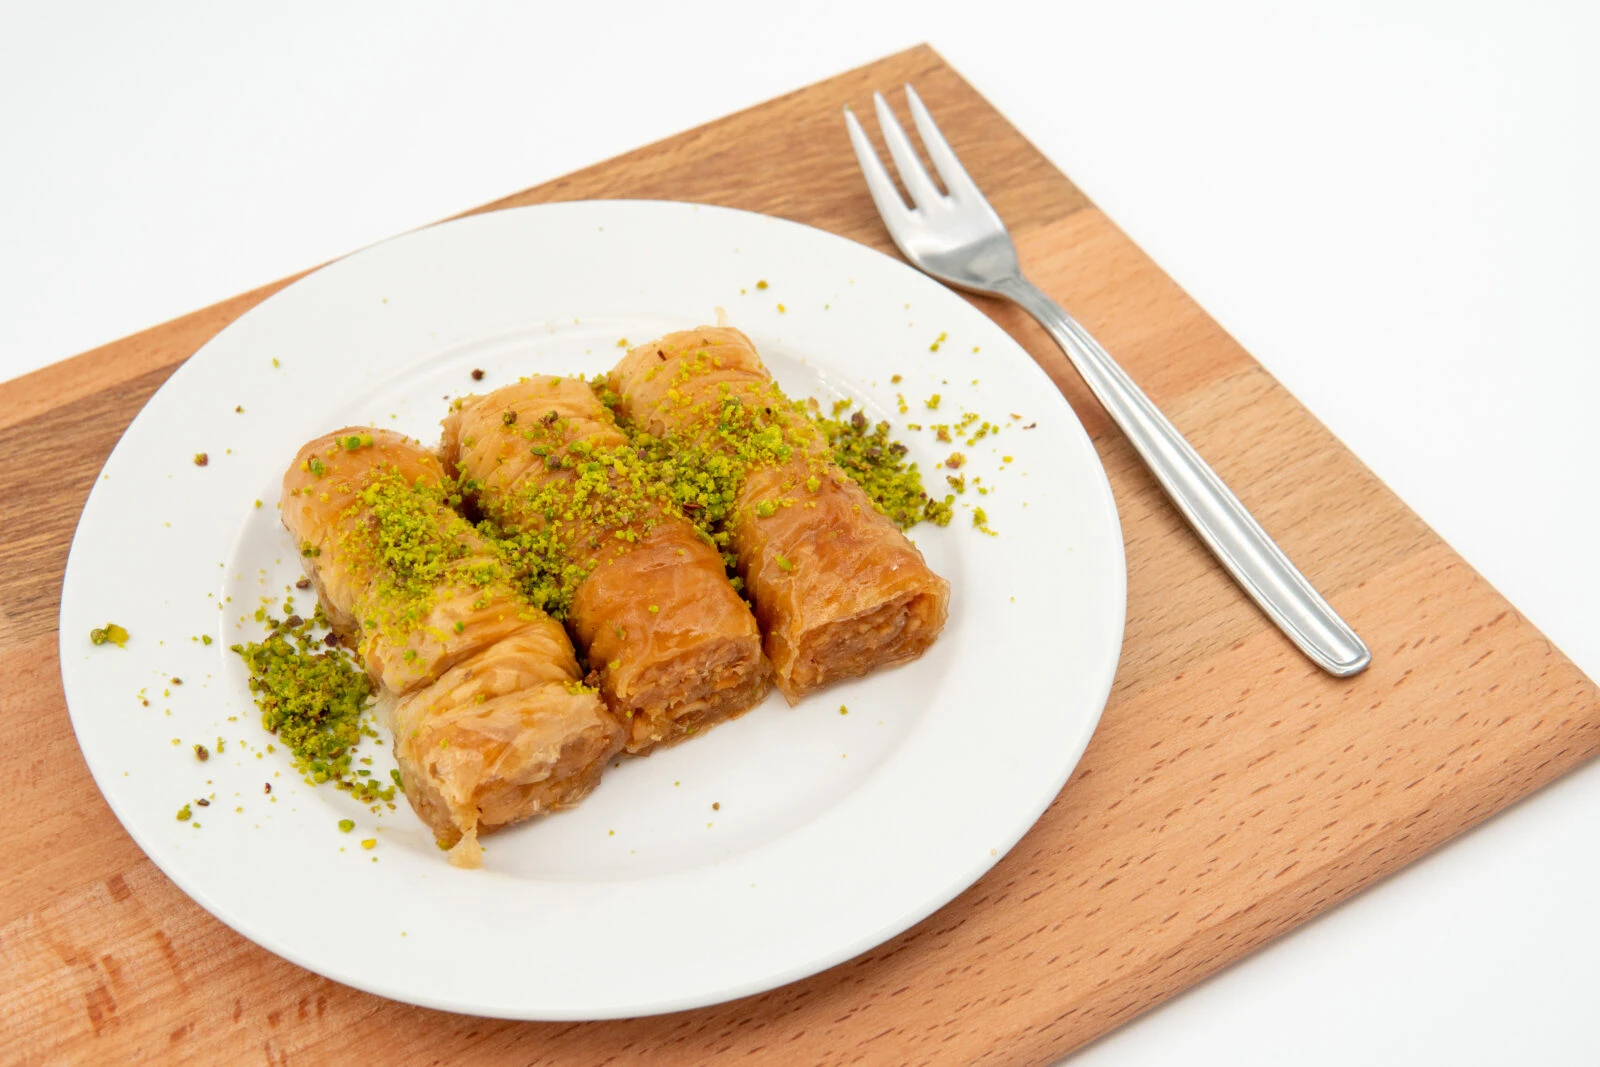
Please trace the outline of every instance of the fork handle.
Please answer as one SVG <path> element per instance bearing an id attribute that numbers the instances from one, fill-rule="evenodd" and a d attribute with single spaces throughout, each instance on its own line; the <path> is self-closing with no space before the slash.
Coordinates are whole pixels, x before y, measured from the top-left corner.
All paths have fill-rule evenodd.
<path id="1" fill-rule="evenodd" d="M 1316 664 L 1337 677 L 1357 674 L 1370 664 L 1371 652 L 1283 553 L 1220 478 L 1114 360 L 1077 321 L 1033 284 L 1020 277 L 1000 290 L 1029 313 L 1052 335 L 1094 394 L 1139 453 L 1180 512 L 1221 563 L 1278 627 Z"/>

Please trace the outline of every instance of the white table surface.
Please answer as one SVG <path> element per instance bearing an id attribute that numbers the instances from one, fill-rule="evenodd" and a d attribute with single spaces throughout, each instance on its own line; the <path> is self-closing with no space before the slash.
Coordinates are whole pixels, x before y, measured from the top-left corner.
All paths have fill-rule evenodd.
<path id="1" fill-rule="evenodd" d="M 11 4 L 0 26 L 0 379 L 19 374 L 362 246 L 926 40 L 930 41 L 1363 459 L 1592 676 L 1600 677 L 1599 424 L 1600 102 L 1592 56 L 1600 47 L 1600 9 L 1589 4 L 1281 5 L 1225 1 L 1204 5 L 953 4 L 873 5 L 648 4 L 621 13 L 410 3 L 227 5 Z M 1600 992 L 1600 763 L 1584 769 L 1079 1054 L 1076 1064 L 1600 1063 L 1600 1031 L 1590 1020 Z"/>

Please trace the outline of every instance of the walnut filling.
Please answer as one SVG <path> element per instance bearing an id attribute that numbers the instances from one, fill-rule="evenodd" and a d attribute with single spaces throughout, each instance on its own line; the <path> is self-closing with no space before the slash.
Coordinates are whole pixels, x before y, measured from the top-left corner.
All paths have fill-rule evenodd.
<path id="1" fill-rule="evenodd" d="M 659 746 L 669 745 L 749 710 L 764 695 L 767 679 L 760 660 L 760 648 L 754 640 L 724 640 L 711 650 L 701 648 L 653 668 L 643 677 L 625 702 L 631 713 L 631 737 L 626 748 L 631 754 L 642 755 Z"/>
<path id="2" fill-rule="evenodd" d="M 935 597 L 922 593 L 911 593 L 855 616 L 829 623 L 805 635 L 786 688 L 796 697 L 805 692 L 841 679 L 863 675 L 879 668 L 903 663 L 918 658 L 936 639 L 940 631 L 939 606 Z"/>

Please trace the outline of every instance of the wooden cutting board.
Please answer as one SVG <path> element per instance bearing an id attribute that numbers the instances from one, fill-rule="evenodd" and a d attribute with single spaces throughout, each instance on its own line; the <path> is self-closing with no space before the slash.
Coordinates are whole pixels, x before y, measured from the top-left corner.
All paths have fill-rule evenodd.
<path id="1" fill-rule="evenodd" d="M 1128 549 L 1127 645 L 1103 723 L 1069 784 L 1024 840 L 973 888 L 906 934 L 823 974 L 762 995 L 693 1012 L 618 1022 L 559 1025 L 491 1021 L 402 1006 L 324 980 L 259 949 L 204 913 L 152 866 L 107 810 L 75 746 L 61 691 L 55 633 L 63 563 L 86 492 L 128 421 L 181 361 L 287 279 L 0 386 L 0 678 L 0 800 L 14 818 L 0 827 L 0 1000 L 0 1060 L 198 1059 L 597 1062 L 935 1062 L 1044 1061 L 1088 1041 L 1235 960 L 1581 763 L 1600 749 L 1600 694 L 1588 679 L 1392 494 L 931 49 L 920 47 L 483 208 L 582 198 L 633 197 L 694 200 L 786 216 L 893 253 L 856 169 L 839 110 L 913 81 L 1014 234 L 1029 272 L 1118 356 L 1374 650 L 1372 669 L 1342 682 L 1315 671 L 1221 574 L 1042 332 L 1010 306 L 974 301 L 1019 339 L 1062 389 L 1093 436 L 1116 493 Z"/>

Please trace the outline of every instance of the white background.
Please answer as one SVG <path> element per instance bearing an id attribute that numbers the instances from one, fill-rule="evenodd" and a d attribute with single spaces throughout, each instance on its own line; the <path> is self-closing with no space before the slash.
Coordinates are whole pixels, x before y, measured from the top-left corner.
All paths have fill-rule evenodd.
<path id="1" fill-rule="evenodd" d="M 16 375 L 284 275 L 927 39 L 1371 466 L 1591 676 L 1600 677 L 1600 479 L 1600 339 L 1594 302 L 1600 293 L 1600 100 L 1593 57 L 1600 45 L 1600 9 L 1581 3 L 1288 5 L 948 4 L 787 6 L 745 3 L 495 7 L 412 3 L 228 5 L 5 4 L 0 21 L 0 378 Z M 1600 994 L 1600 765 L 1591 766 L 1083 1052 L 1075 1064 L 1600 1063 L 1600 1030 L 1590 1022 Z"/>

